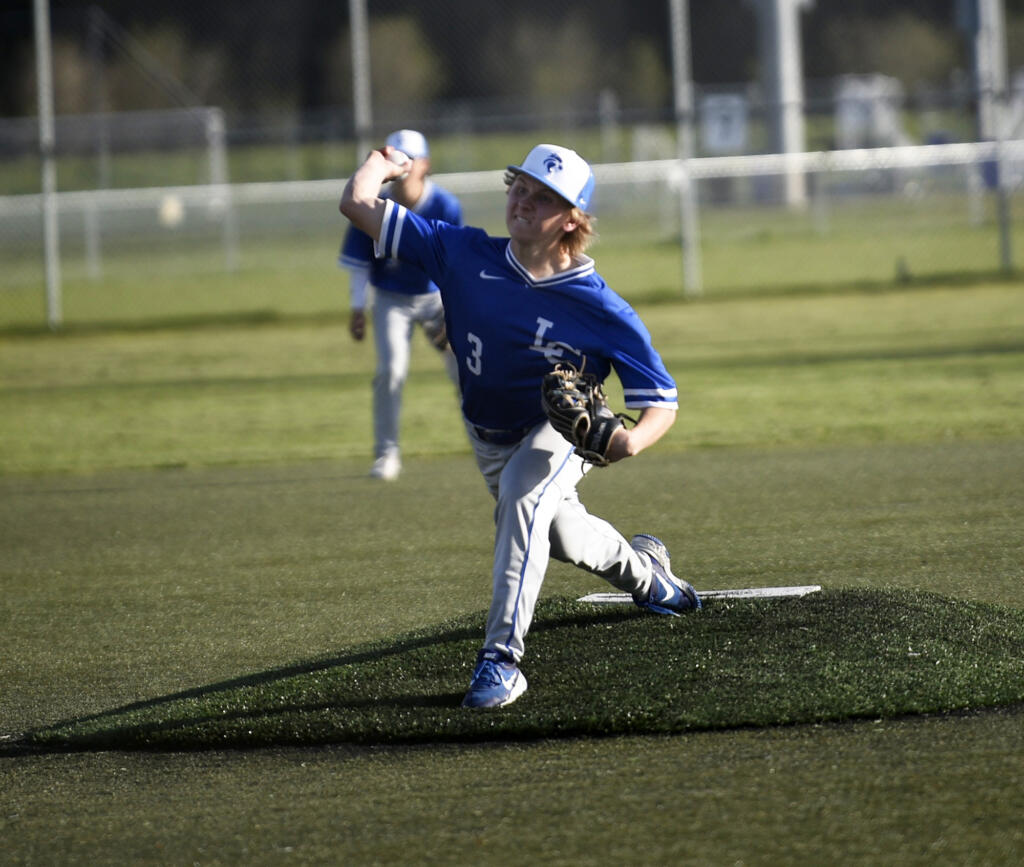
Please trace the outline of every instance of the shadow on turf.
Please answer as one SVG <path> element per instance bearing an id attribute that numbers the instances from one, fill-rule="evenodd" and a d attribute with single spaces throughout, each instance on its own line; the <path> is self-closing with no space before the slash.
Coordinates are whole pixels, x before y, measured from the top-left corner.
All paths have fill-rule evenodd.
<path id="1" fill-rule="evenodd" d="M 340 655 L 212 684 L 30 731 L 16 743 L 0 749 L 0 755 L 113 749 L 186 750 L 316 745 L 333 743 L 382 744 L 509 740 L 626 734 L 676 734 L 690 731 L 885 718 L 1013 705 L 1024 701 L 1024 610 L 959 600 L 916 591 L 828 590 L 800 599 L 714 601 L 702 611 L 677 618 L 654 617 L 631 606 L 599 609 L 567 598 L 541 601 L 531 633 L 529 660 L 523 666 L 532 687 L 515 705 L 497 712 L 469 712 L 459 707 L 480 641 L 483 616 L 478 614 Z"/>
<path id="2" fill-rule="evenodd" d="M 337 656 L 309 661 L 214 683 L 154 698 L 131 703 L 106 711 L 65 720 L 47 728 L 76 726 L 114 718 L 136 711 L 153 709 L 183 700 L 203 698 L 245 687 L 264 685 L 306 674 L 383 659 L 415 648 L 478 637 L 479 632 L 466 629 L 454 629 L 438 635 L 406 635 L 390 646 L 381 646 Z M 34 733 L 43 729 L 29 731 L 26 738 L 12 745 L 0 748 L 0 756 L 6 751 L 30 748 L 29 744 Z"/>
<path id="3" fill-rule="evenodd" d="M 483 615 L 475 615 L 476 625 L 458 625 L 440 632 L 415 632 L 388 643 L 376 643 L 350 653 L 310 661 L 243 676 L 124 705 L 102 712 L 69 719 L 44 728 L 30 730 L 21 738 L 8 744 L 0 743 L 0 758 L 26 754 L 59 753 L 117 748 L 117 737 L 105 737 L 103 743 L 73 739 L 62 743 L 38 739 L 55 730 L 70 730 L 116 720 L 132 714 L 158 711 L 160 708 L 191 700 L 206 700 L 244 688 L 269 686 L 301 676 L 382 661 L 414 651 L 446 646 L 480 643 Z M 265 716 L 330 709 L 337 711 L 379 708 L 407 709 L 426 708 L 456 709 L 460 707 L 465 689 L 455 691 L 423 692 L 286 706 L 267 710 Z M 565 616 L 561 619 L 534 623 L 534 635 L 564 628 L 580 628 L 618 623 L 636 616 L 633 610 L 592 609 Z M 112 727 L 106 732 L 142 735 L 151 732 L 166 732 L 171 728 L 186 729 L 213 720 L 198 716 L 179 719 L 171 727 L 165 722 Z M 219 723 L 253 717 L 251 711 L 218 714 L 215 719 Z M 466 659 L 475 661 L 475 650 Z"/>

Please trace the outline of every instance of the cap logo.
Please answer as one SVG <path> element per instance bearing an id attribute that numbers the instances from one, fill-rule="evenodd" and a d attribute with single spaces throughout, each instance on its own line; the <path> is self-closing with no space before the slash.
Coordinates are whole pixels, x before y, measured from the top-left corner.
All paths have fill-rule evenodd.
<path id="1" fill-rule="evenodd" d="M 552 174 L 563 169 L 563 163 L 561 158 L 557 153 L 552 152 L 544 159 L 543 164 L 548 174 Z"/>

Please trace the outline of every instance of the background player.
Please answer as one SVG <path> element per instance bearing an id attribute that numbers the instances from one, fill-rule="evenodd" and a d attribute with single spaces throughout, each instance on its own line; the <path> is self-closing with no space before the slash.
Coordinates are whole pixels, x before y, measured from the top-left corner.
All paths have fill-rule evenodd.
<path id="1" fill-rule="evenodd" d="M 412 335 L 416 323 L 420 324 L 430 341 L 443 355 L 449 376 L 457 383 L 455 361 L 447 342 L 441 298 L 436 284 L 418 267 L 392 259 L 374 258 L 372 238 L 351 225 L 344 237 L 338 261 L 350 274 L 351 307 L 349 329 L 354 340 L 361 341 L 365 337 L 368 288 L 373 289 L 373 318 L 377 363 L 373 384 L 374 463 L 369 474 L 376 479 L 394 480 L 401 471 L 399 436 L 402 395 L 409 368 Z M 426 219 L 436 219 L 462 225 L 462 206 L 454 195 L 433 183 L 428 177 L 431 165 L 427 140 L 420 132 L 404 129 L 390 134 L 386 140 L 393 153 L 402 154 L 409 159 L 384 195 Z"/>
<path id="2" fill-rule="evenodd" d="M 701 604 L 692 587 L 671 573 L 668 551 L 656 537 L 641 534 L 628 541 L 609 523 L 587 512 L 575 489 L 589 468 L 545 418 L 540 399 L 541 380 L 557 361 L 570 361 L 603 379 L 614 369 L 622 382 L 627 407 L 641 412 L 635 428 L 616 430 L 605 455 L 614 462 L 638 453 L 661 438 L 673 424 L 677 408 L 677 390 L 638 315 L 601 278 L 584 250 L 592 236 L 591 218 L 586 212 L 595 184 L 590 166 L 573 150 L 553 145 L 538 145 L 520 165 L 507 168 L 506 238 L 492 238 L 481 230 L 427 222 L 395 202 L 378 198 L 380 183 L 400 172 L 388 158 L 391 147 L 372 152 L 346 185 L 340 207 L 345 215 L 375 239 L 378 254 L 398 257 L 421 266 L 440 285 L 451 344 L 457 358 L 466 427 L 483 477 L 496 501 L 493 588 L 485 639 L 463 704 L 468 707 L 507 706 L 527 689 L 518 665 L 550 556 L 601 576 L 618 589 L 630 592 L 638 605 L 672 615 Z"/>

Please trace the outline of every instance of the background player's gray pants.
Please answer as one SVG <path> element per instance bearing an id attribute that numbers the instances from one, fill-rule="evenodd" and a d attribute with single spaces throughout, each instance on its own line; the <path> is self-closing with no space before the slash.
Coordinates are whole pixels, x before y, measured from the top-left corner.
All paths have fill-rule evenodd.
<path id="1" fill-rule="evenodd" d="M 409 369 L 411 341 L 415 324 L 420 323 L 432 344 L 436 345 L 439 336 L 444 334 L 443 308 L 439 292 L 411 295 L 375 289 L 373 311 L 377 366 L 373 382 L 373 414 L 375 449 L 375 457 L 379 458 L 390 453 L 398 455 L 402 393 Z M 449 348 L 444 348 L 442 352 L 449 377 L 457 384 L 457 364 Z"/>
<path id="2" fill-rule="evenodd" d="M 482 441 L 471 426 L 467 426 L 479 467 L 496 502 L 495 521 L 496 526 L 492 601 L 488 617 L 484 647 L 509 653 L 517 662 L 523 657 L 525 636 L 529 628 L 550 557 L 574 564 L 603 578 L 623 592 L 647 591 L 653 577 L 650 562 L 633 551 L 627 539 L 606 521 L 588 513 L 578 498 L 576 487 L 588 469 L 561 435 L 544 421 L 516 445 L 496 445 Z"/>

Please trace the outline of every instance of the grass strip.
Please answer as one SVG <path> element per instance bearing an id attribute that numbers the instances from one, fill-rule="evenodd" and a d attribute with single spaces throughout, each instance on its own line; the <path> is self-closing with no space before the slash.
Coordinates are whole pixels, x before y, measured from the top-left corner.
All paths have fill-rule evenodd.
<path id="1" fill-rule="evenodd" d="M 678 618 L 656 617 L 629 606 L 610 610 L 564 598 L 541 601 L 530 637 L 529 654 L 522 667 L 532 687 L 516 704 L 495 713 L 460 709 L 480 638 L 482 615 L 465 617 L 388 641 L 366 644 L 344 655 L 194 689 L 26 733 L 21 747 L 55 750 L 140 749 L 189 750 L 345 743 L 376 744 L 532 739 L 568 736 L 676 733 L 719 729 L 903 716 L 1014 704 L 1024 701 L 1024 610 L 915 591 L 838 589 L 798 599 L 713 601 L 701 612 Z"/>

